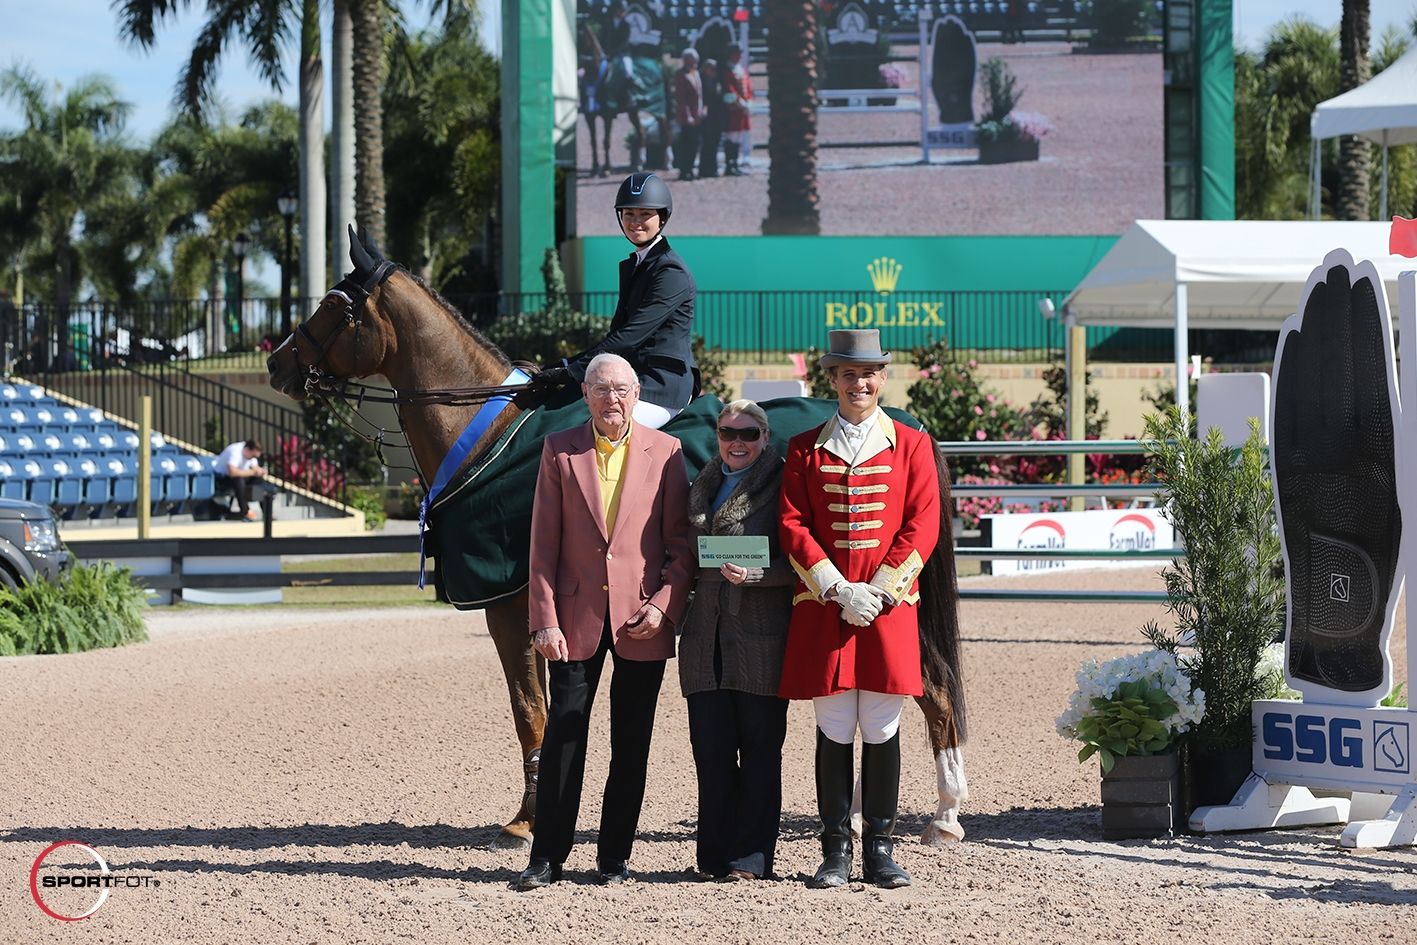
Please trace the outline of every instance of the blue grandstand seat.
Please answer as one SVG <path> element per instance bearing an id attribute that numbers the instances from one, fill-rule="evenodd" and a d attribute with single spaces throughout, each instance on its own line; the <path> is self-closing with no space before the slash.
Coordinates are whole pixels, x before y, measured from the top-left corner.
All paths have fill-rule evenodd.
<path id="1" fill-rule="evenodd" d="M 94 435 L 92 441 L 93 445 L 100 451 L 110 452 L 116 450 L 118 446 L 117 439 L 112 433 L 100 432 Z"/>
<path id="2" fill-rule="evenodd" d="M 93 510 L 101 510 L 107 506 L 111 498 L 111 476 L 92 459 L 80 459 L 76 465 L 83 480 L 83 504 Z"/>
<path id="3" fill-rule="evenodd" d="M 16 466 L 19 462 L 6 459 L 0 459 L 0 497 L 21 500 L 26 499 L 26 481 L 17 473 Z"/>
<path id="4" fill-rule="evenodd" d="M 80 416 L 78 411 L 70 407 L 60 407 L 55 412 L 56 422 L 67 430 L 71 430 L 80 423 Z"/>
<path id="5" fill-rule="evenodd" d="M 209 466 L 202 457 L 191 455 L 185 455 L 179 460 L 179 464 L 184 468 L 189 478 L 190 486 L 190 498 L 194 503 L 210 500 L 215 494 L 214 476 Z"/>
<path id="6" fill-rule="evenodd" d="M 12 405 L 6 405 L 0 413 L 0 421 L 8 426 L 15 427 L 24 424 L 28 422 L 28 416 L 24 410 Z"/>
<path id="7" fill-rule="evenodd" d="M 86 435 L 79 433 L 68 433 L 63 436 L 66 449 L 73 452 L 85 453 L 92 451 L 93 447 L 89 439 Z"/>
<path id="8" fill-rule="evenodd" d="M 46 406 L 37 406 L 28 411 L 30 424 L 36 424 L 47 429 L 56 426 L 56 414 L 53 410 Z"/>
<path id="9" fill-rule="evenodd" d="M 26 433 L 20 433 L 10 437 L 11 447 L 11 451 L 22 455 L 36 452 L 37 446 L 34 437 Z"/>
<path id="10" fill-rule="evenodd" d="M 37 446 L 40 451 L 52 455 L 56 454 L 66 449 L 66 444 L 57 433 L 47 432 L 41 434 L 37 440 Z"/>
<path id="11" fill-rule="evenodd" d="M 130 431 L 120 431 L 116 436 L 120 449 L 137 451 L 140 441 L 138 434 Z"/>
<path id="12" fill-rule="evenodd" d="M 83 482 L 76 469 L 63 459 L 52 459 L 47 462 L 46 470 L 55 483 L 55 493 L 54 504 L 66 507 L 76 507 L 82 502 L 83 490 Z"/>
<path id="13" fill-rule="evenodd" d="M 52 476 L 38 460 L 26 459 L 20 465 L 20 473 L 26 484 L 26 498 L 30 501 L 45 505 L 53 505 L 55 500 L 55 481 Z"/>

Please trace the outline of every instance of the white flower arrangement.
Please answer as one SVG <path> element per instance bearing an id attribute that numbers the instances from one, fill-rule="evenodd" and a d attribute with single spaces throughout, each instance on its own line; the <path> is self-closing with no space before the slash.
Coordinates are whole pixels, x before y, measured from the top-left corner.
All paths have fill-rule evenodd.
<path id="1" fill-rule="evenodd" d="M 1085 743 L 1078 760 L 1100 754 L 1104 772 L 1110 769 L 1116 756 L 1156 754 L 1173 746 L 1177 737 L 1199 723 L 1205 712 L 1205 693 L 1191 687 L 1191 680 L 1170 652 L 1150 650 L 1100 663 L 1086 660 L 1076 674 L 1077 687 L 1063 713 L 1055 723 L 1059 735 Z"/>
<path id="2" fill-rule="evenodd" d="M 1268 699 L 1297 700 L 1302 698 L 1301 694 L 1287 685 L 1284 662 L 1285 657 L 1284 644 L 1280 642 L 1266 647 L 1261 653 L 1255 672 L 1256 678 L 1262 681 L 1263 697 Z"/>

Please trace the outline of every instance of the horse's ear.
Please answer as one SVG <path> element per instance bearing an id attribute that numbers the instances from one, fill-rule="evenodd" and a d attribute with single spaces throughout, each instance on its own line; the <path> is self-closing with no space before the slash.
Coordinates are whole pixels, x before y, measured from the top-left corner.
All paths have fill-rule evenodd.
<path id="1" fill-rule="evenodd" d="M 348 229 L 350 240 L 350 247 L 349 254 L 356 271 L 365 272 L 372 272 L 377 263 L 367 250 L 352 224 L 348 224 Z"/>
<path id="2" fill-rule="evenodd" d="M 365 246 L 377 264 L 385 261 L 385 257 L 377 243 L 372 237 L 367 237 Z"/>

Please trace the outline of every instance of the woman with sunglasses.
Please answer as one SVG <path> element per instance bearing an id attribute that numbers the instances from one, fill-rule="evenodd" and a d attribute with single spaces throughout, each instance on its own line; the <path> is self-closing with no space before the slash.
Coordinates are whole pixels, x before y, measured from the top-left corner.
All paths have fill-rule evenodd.
<path id="1" fill-rule="evenodd" d="M 694 600 L 684 621 L 679 646 L 680 687 L 687 698 L 691 741 L 697 771 L 699 804 L 696 874 L 700 879 L 747 880 L 771 876 L 781 811 L 781 751 L 785 739 L 787 702 L 778 695 L 794 577 L 779 548 L 778 506 L 784 460 L 769 442 L 768 418 L 760 406 L 749 400 L 735 400 L 721 411 L 717 431 L 720 462 L 708 464 L 694 481 L 689 497 L 689 522 L 694 542 L 701 536 L 766 536 L 771 553 L 768 567 L 747 567 L 732 563 L 700 568 Z"/>

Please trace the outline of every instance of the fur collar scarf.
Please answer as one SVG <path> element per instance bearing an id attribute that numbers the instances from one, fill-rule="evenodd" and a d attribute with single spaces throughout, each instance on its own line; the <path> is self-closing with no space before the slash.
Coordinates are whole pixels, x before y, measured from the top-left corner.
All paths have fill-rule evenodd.
<path id="1" fill-rule="evenodd" d="M 689 524 L 700 533 L 720 535 L 745 535 L 744 522 L 770 506 L 772 514 L 776 516 L 783 461 L 779 453 L 768 442 L 757 460 L 713 516 L 711 526 L 708 520 L 712 503 L 724 480 L 721 461 L 717 457 L 701 471 L 691 487 L 688 502 Z"/>

